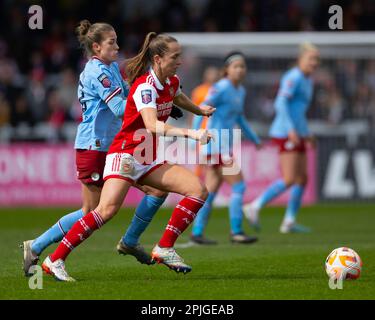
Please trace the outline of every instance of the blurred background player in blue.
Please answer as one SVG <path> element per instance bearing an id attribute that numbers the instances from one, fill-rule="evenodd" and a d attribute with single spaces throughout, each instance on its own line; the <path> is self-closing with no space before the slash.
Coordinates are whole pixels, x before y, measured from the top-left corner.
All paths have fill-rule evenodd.
<path id="1" fill-rule="evenodd" d="M 205 181 L 209 194 L 205 204 L 199 212 L 193 226 L 191 238 L 191 241 L 197 244 L 216 244 L 216 241 L 209 239 L 204 236 L 204 231 L 207 224 L 214 200 L 218 190 L 224 181 L 231 185 L 232 191 L 229 207 L 229 212 L 231 232 L 230 238 L 233 243 L 250 243 L 255 242 L 258 238 L 248 236 L 243 232 L 242 225 L 243 215 L 242 210 L 243 198 L 246 188 L 244 180 L 240 169 L 233 159 L 233 130 L 238 124 L 247 139 L 248 139 L 258 146 L 262 145 L 260 140 L 256 134 L 249 125 L 244 115 L 244 106 L 246 93 L 242 83 L 246 77 L 247 68 L 245 58 L 241 52 L 232 52 L 224 59 L 224 77 L 213 85 L 205 99 L 204 104 L 215 106 L 216 111 L 211 118 L 209 118 L 206 125 L 208 130 L 215 130 L 218 134 L 214 136 L 216 141 L 209 144 L 201 148 L 199 154 L 206 156 L 210 163 L 206 166 Z M 202 126 L 202 118 L 195 117 L 192 127 L 196 129 Z M 238 167 L 231 172 L 225 172 L 225 168 Z M 225 136 L 225 129 L 228 134 Z"/>
<path id="2" fill-rule="evenodd" d="M 107 151 L 114 137 L 120 131 L 129 88 L 127 83 L 123 80 L 117 60 L 118 53 L 117 36 L 113 27 L 105 23 L 96 23 L 92 24 L 87 20 L 82 20 L 77 29 L 78 39 L 81 45 L 85 49 L 88 60 L 83 71 L 80 76 L 78 88 L 78 98 L 82 108 L 82 121 L 78 127 L 75 143 L 76 154 L 77 176 L 82 186 L 82 208 L 66 215 L 44 233 L 33 240 L 24 241 L 23 246 L 24 255 L 23 264 L 25 275 L 29 275 L 29 268 L 38 262 L 40 254 L 52 243 L 59 242 L 70 229 L 74 223 L 92 210 L 98 205 L 103 185 L 103 173 Z M 148 193 L 142 200 L 136 210 L 132 223 L 132 229 L 120 241 L 117 246 L 118 253 L 134 255 L 142 263 L 151 264 L 151 258 L 138 243 L 138 238 L 151 220 L 153 216 L 165 200 L 166 194 L 150 187 L 144 187 L 142 190 Z"/>
<path id="3" fill-rule="evenodd" d="M 319 64 L 319 51 L 317 47 L 309 43 L 305 43 L 300 46 L 299 58 L 296 66 L 286 72 L 282 78 L 278 92 L 274 104 L 276 115 L 272 123 L 270 130 L 270 135 L 273 141 L 279 148 L 282 178 L 273 182 L 262 194 L 251 203 L 244 205 L 243 209 L 245 216 L 256 229 L 260 230 L 259 217 L 259 213 L 261 208 L 285 191 L 290 187 L 290 196 L 284 218 L 280 228 L 280 233 L 301 232 L 308 232 L 311 230 L 303 225 L 296 224 L 296 218 L 301 204 L 304 191 L 307 181 L 307 168 L 306 143 L 315 148 L 315 141 L 309 132 L 306 115 L 313 93 L 313 83 L 311 76 Z"/>

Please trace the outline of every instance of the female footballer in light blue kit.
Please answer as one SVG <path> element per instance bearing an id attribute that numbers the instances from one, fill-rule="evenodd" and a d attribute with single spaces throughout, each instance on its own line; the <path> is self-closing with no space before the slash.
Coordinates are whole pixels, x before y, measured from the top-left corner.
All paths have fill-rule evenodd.
<path id="1" fill-rule="evenodd" d="M 280 87 L 274 104 L 275 106 L 276 115 L 270 129 L 270 135 L 273 141 L 279 148 L 282 178 L 273 182 L 258 198 L 243 207 L 245 216 L 256 229 L 260 229 L 259 220 L 259 210 L 290 187 L 291 191 L 290 197 L 284 218 L 280 228 L 280 233 L 299 232 L 310 232 L 309 228 L 296 224 L 296 217 L 301 205 L 303 195 L 307 180 L 307 169 L 306 144 L 310 144 L 314 148 L 314 140 L 310 134 L 306 117 L 307 110 L 310 104 L 313 92 L 313 84 L 311 75 L 319 65 L 319 51 L 313 44 L 306 43 L 301 46 L 297 66 L 291 69 L 285 73 L 281 80 Z"/>
<path id="2" fill-rule="evenodd" d="M 73 224 L 98 205 L 103 184 L 103 173 L 107 151 L 114 137 L 120 131 L 128 93 L 128 85 L 122 78 L 119 67 L 116 61 L 119 48 L 117 44 L 116 32 L 111 25 L 104 23 L 90 24 L 88 20 L 83 20 L 77 29 L 78 39 L 82 47 L 84 47 L 89 60 L 80 76 L 78 88 L 78 98 L 82 107 L 83 118 L 78 127 L 75 143 L 76 154 L 77 174 L 82 186 L 82 194 L 83 204 L 82 208 L 64 216 L 54 225 L 44 233 L 34 240 L 24 241 L 23 246 L 24 255 L 23 268 L 26 276 L 30 275 L 29 268 L 38 262 L 40 254 L 51 244 L 60 241 L 69 230 Z M 151 264 L 151 258 L 138 243 L 139 237 L 165 199 L 166 194 L 150 187 L 142 187 L 148 193 L 137 207 L 130 229 L 117 246 L 118 253 L 134 255 L 141 263 Z"/>
<path id="3" fill-rule="evenodd" d="M 231 185 L 232 191 L 229 207 L 229 211 L 231 230 L 230 238 L 233 243 L 252 243 L 258 238 L 245 235 L 242 228 L 242 223 L 243 217 L 242 210 L 243 196 L 246 188 L 242 174 L 239 168 L 230 173 L 225 173 L 225 168 L 236 166 L 232 157 L 233 153 L 233 129 L 238 125 L 246 138 L 252 141 L 255 145 L 260 146 L 260 140 L 256 134 L 249 125 L 244 115 L 244 106 L 246 93 L 242 83 L 246 75 L 247 68 L 244 56 L 238 52 L 232 52 L 225 58 L 224 77 L 213 85 L 206 98 L 204 104 L 215 106 L 216 111 L 207 122 L 207 128 L 209 131 L 214 129 L 219 135 L 213 134 L 216 140 L 201 148 L 200 153 L 205 155 L 212 160 L 216 161 L 216 164 L 211 164 L 207 165 L 205 180 L 209 195 L 204 206 L 200 210 L 196 218 L 193 226 L 191 239 L 194 243 L 201 244 L 215 244 L 216 242 L 207 238 L 203 235 L 212 207 L 215 196 L 223 181 Z M 194 128 L 200 127 L 202 117 L 194 119 Z M 227 135 L 222 134 L 226 129 Z"/>

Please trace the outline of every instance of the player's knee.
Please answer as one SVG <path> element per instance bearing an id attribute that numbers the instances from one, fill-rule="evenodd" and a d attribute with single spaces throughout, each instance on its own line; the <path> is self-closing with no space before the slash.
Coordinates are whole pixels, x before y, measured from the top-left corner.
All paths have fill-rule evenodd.
<path id="1" fill-rule="evenodd" d="M 208 196 L 208 191 L 206 187 L 206 186 L 201 183 L 199 183 L 199 188 L 197 190 L 199 191 L 199 195 L 198 193 L 197 196 L 199 199 L 206 200 Z"/>
<path id="2" fill-rule="evenodd" d="M 109 204 L 111 205 L 100 206 L 99 205 L 97 209 L 94 210 L 98 212 L 104 221 L 105 222 L 109 220 L 117 213 L 120 208 L 120 206 L 116 204 Z"/>
<path id="3" fill-rule="evenodd" d="M 201 184 L 201 186 L 200 195 L 198 197 L 199 199 L 206 200 L 208 196 L 208 194 L 209 194 L 207 189 L 206 186 L 205 186 Z"/>
<path id="4" fill-rule="evenodd" d="M 197 179 L 196 183 L 195 184 L 191 186 L 191 190 L 188 192 L 187 196 L 191 196 L 196 197 L 203 200 L 206 200 L 208 196 L 208 191 L 205 185 L 203 184 Z"/>

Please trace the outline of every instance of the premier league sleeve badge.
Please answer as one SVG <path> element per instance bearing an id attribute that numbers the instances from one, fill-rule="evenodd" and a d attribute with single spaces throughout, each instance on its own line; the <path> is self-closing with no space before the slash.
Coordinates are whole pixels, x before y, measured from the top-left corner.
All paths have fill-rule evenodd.
<path id="1" fill-rule="evenodd" d="M 147 104 L 151 102 L 152 98 L 152 95 L 151 90 L 142 90 L 141 93 L 142 102 L 143 104 Z"/>

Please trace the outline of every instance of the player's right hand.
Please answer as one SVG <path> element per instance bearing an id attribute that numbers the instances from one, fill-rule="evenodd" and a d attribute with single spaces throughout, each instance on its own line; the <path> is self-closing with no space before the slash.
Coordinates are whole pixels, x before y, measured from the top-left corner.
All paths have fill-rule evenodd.
<path id="1" fill-rule="evenodd" d="M 212 115 L 216 110 L 217 109 L 213 107 L 208 105 L 203 105 L 199 107 L 201 112 L 202 116 L 208 116 L 208 117 Z"/>
<path id="2" fill-rule="evenodd" d="M 200 129 L 198 130 L 194 130 L 194 134 L 193 139 L 194 139 L 200 142 L 201 145 L 205 145 L 205 144 L 209 143 L 209 141 L 213 138 L 212 134 L 207 131 L 209 130 L 204 129 Z"/>

